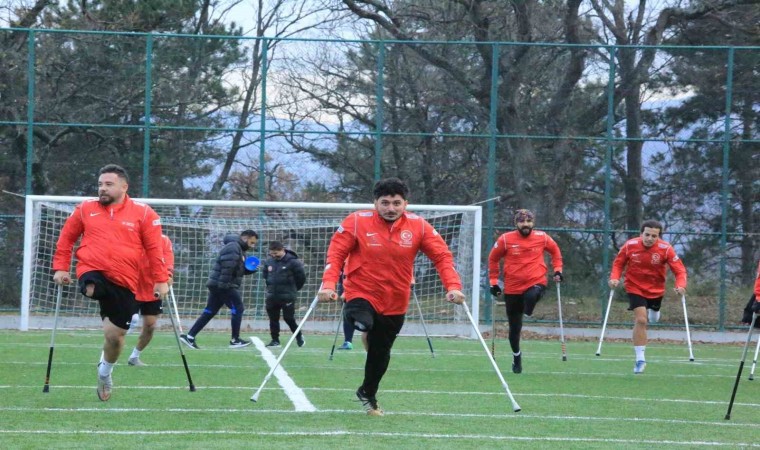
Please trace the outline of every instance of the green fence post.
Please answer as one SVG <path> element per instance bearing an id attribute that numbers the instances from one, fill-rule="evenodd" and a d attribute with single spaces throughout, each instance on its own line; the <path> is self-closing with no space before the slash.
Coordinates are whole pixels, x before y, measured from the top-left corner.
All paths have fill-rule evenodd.
<path id="1" fill-rule="evenodd" d="M 33 128 L 34 130 L 35 92 L 35 32 L 32 30 L 28 30 L 28 41 L 27 45 L 28 51 L 27 71 L 28 75 L 27 97 L 27 115 L 26 170 L 26 178 L 25 195 L 32 195 L 32 172 L 34 153 L 33 138 L 34 140 Z"/>
<path id="2" fill-rule="evenodd" d="M 725 109 L 723 147 L 722 187 L 721 204 L 721 229 L 720 248 L 721 252 L 720 265 L 719 308 L 719 330 L 724 332 L 725 326 L 726 304 L 726 288 L 727 270 L 726 266 L 727 252 L 727 226 L 728 204 L 728 179 L 731 133 L 731 117 L 732 101 L 734 54 L 734 49 L 732 46 L 728 51 Z"/>
<path id="3" fill-rule="evenodd" d="M 259 170 L 259 187 L 258 200 L 262 201 L 267 199 L 265 197 L 266 187 L 265 168 L 266 162 L 265 158 L 266 154 L 266 120 L 267 88 L 268 56 L 268 46 L 269 40 L 266 38 L 262 38 L 261 60 L 261 88 L 260 135 Z"/>
<path id="4" fill-rule="evenodd" d="M 490 200 L 486 202 L 486 221 L 487 239 L 482 239 L 487 249 L 494 235 L 494 203 L 491 199 L 495 198 L 496 156 L 497 137 L 498 133 L 497 127 L 498 91 L 499 62 L 500 46 L 493 43 L 492 48 L 491 82 L 490 91 L 489 126 L 489 144 L 487 176 L 487 193 L 486 198 Z M 483 293 L 487 299 L 484 317 L 485 321 L 492 323 L 492 305 L 493 299 L 486 289 Z M 488 255 L 484 251 L 483 255 Z"/>
<path id="5" fill-rule="evenodd" d="M 152 106 L 152 60 L 153 36 L 149 32 L 146 39 L 145 93 L 144 110 L 144 121 L 145 125 L 144 130 L 143 155 L 143 174 L 142 197 L 146 198 L 149 197 L 150 187 L 150 156 L 151 152 L 150 147 L 151 122 Z"/>
<path id="6" fill-rule="evenodd" d="M 374 147 L 375 151 L 374 168 L 374 181 L 379 181 L 381 174 L 381 165 L 383 142 L 384 102 L 384 70 L 385 46 L 383 41 L 378 41 L 377 71 L 376 90 L 376 107 L 375 130 L 375 138 Z"/>
<path id="7" fill-rule="evenodd" d="M 607 97 L 607 119 L 606 136 L 605 179 L 604 216 L 604 227 L 602 257 L 603 275 L 601 280 L 599 301 L 603 318 L 606 305 L 604 292 L 607 288 L 606 281 L 610 263 L 611 231 L 611 192 L 612 188 L 611 175 L 611 171 L 614 149 L 613 133 L 614 129 L 614 97 L 616 65 L 615 67 L 616 46 L 609 49 L 610 55 L 610 64 L 608 76 Z"/>

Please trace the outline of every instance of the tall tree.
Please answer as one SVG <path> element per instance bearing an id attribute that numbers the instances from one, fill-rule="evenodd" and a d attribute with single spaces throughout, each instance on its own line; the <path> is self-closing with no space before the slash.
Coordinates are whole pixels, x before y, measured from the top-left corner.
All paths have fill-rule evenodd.
<path id="1" fill-rule="evenodd" d="M 728 230 L 739 232 L 728 236 L 729 254 L 736 263 L 729 266 L 730 272 L 737 275 L 737 280 L 747 286 L 753 282 L 760 253 L 760 240 L 757 236 L 760 229 L 760 187 L 757 182 L 760 177 L 760 149 L 757 144 L 760 133 L 760 94 L 757 88 L 757 73 L 760 68 L 760 56 L 756 51 L 742 50 L 741 46 L 759 46 L 760 40 L 757 25 L 760 21 L 760 8 L 744 5 L 728 11 L 707 15 L 698 20 L 678 25 L 667 43 L 680 46 L 699 46 L 699 49 L 669 50 L 672 57 L 671 69 L 662 80 L 663 88 L 681 93 L 682 100 L 676 104 L 651 112 L 650 123 L 662 136 L 678 136 L 679 140 L 672 142 L 668 152 L 663 152 L 656 160 L 659 178 L 670 181 L 659 186 L 652 197 L 658 205 L 673 204 L 673 212 L 691 228 L 709 232 L 720 232 L 722 221 L 721 209 L 723 185 L 724 143 L 728 140 Z M 690 238 L 690 252 L 702 259 L 708 254 L 703 269 L 705 277 L 714 280 L 719 253 L 718 242 L 710 236 Z M 726 95 L 731 87 L 731 126 L 726 136 L 725 121 Z M 715 47 L 722 45 L 740 46 L 734 53 L 731 79 L 728 71 L 729 51 Z"/>

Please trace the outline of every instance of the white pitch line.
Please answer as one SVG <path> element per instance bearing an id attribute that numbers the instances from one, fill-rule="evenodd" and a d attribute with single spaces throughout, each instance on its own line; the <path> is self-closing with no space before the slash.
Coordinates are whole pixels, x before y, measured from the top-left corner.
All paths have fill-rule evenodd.
<path id="1" fill-rule="evenodd" d="M 293 404 L 296 411 L 303 412 L 313 412 L 318 410 L 308 399 L 305 393 L 294 381 L 282 367 L 280 364 L 274 371 L 273 374 L 289 399 Z M 259 351 L 270 368 L 274 367 L 277 361 L 277 357 L 271 352 L 259 338 L 252 336 L 250 338 L 254 345 Z"/>
<path id="2" fill-rule="evenodd" d="M 561 397 L 588 400 L 611 400 L 631 402 L 653 402 L 716 405 L 722 405 L 727 403 L 723 400 L 704 400 L 661 398 L 631 397 L 609 396 L 581 394 L 555 393 L 520 393 L 520 397 Z M 467 391 L 441 391 L 397 389 L 383 389 L 384 393 L 424 395 L 471 396 L 504 396 L 503 392 Z M 119 390 L 186 390 L 187 386 L 128 386 L 120 385 Z M 354 392 L 350 389 L 323 387 L 312 387 L 300 388 L 296 386 L 295 389 L 306 398 L 304 391 L 337 391 Z M 250 390 L 255 388 L 248 386 L 196 386 L 205 390 Z M 23 388 L 38 389 L 39 385 L 0 385 L 0 389 L 16 389 Z M 91 386 L 60 385 L 54 389 L 89 389 Z M 734 405 L 750 407 L 760 407 L 760 403 L 735 402 Z M 317 411 L 316 407 L 311 406 L 315 409 L 305 409 L 296 411 Z"/>
<path id="3" fill-rule="evenodd" d="M 632 417 L 611 417 L 575 416 L 531 414 L 497 413 L 493 414 L 481 413 L 437 413 L 414 411 L 386 411 L 385 415 L 397 416 L 424 417 L 449 417 L 456 418 L 520 420 L 532 419 L 566 421 L 601 422 L 622 422 L 713 426 L 724 427 L 747 427 L 748 423 L 720 420 L 722 421 L 704 421 L 676 419 L 667 419 Z M 208 413 L 253 414 L 284 414 L 289 415 L 300 413 L 291 409 L 281 410 L 271 409 L 263 410 L 257 410 L 234 408 L 108 408 L 97 407 L 67 408 L 43 407 L 37 408 L 25 407 L 0 407 L 0 411 L 47 413 L 61 412 L 66 413 L 89 413 L 94 412 L 111 413 Z M 321 414 L 337 414 L 364 415 L 364 411 L 336 409 L 321 409 L 315 412 Z"/>
<path id="4" fill-rule="evenodd" d="M 643 440 L 591 438 L 554 437 L 463 434 L 418 433 L 349 431 L 343 430 L 310 432 L 306 431 L 286 432 L 218 430 L 169 430 L 147 431 L 131 430 L 127 431 L 85 430 L 0 430 L 0 434 L 46 435 L 114 435 L 137 436 L 186 435 L 228 435 L 285 437 L 290 436 L 321 437 L 344 436 L 379 437 L 451 440 L 449 439 L 472 440 L 533 442 L 558 442 L 591 443 L 645 445 L 661 446 L 666 445 L 677 445 L 693 447 L 698 446 L 714 447 L 721 446 L 760 448 L 760 444 L 716 441 Z"/>

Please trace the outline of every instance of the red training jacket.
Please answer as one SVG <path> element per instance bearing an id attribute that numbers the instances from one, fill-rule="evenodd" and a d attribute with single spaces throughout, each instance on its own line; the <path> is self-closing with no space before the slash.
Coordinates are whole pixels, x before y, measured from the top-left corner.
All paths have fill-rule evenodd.
<path id="1" fill-rule="evenodd" d="M 754 287 L 754 293 L 756 297 L 756 301 L 760 302 L 760 262 L 758 265 L 758 270 L 756 279 Z"/>
<path id="2" fill-rule="evenodd" d="M 137 291 L 135 295 L 137 301 L 148 302 L 157 300 L 154 296 L 154 287 L 155 283 L 151 274 L 149 265 L 146 259 L 142 259 L 139 270 L 139 279 Z M 171 241 L 167 236 L 162 234 L 162 250 L 168 277 L 172 279 L 174 268 L 174 255 Z"/>
<path id="3" fill-rule="evenodd" d="M 641 238 L 637 237 L 629 240 L 624 244 L 613 262 L 610 279 L 615 280 L 620 278 L 625 267 L 625 280 L 624 285 L 626 292 L 650 299 L 662 297 L 665 291 L 666 265 L 669 266 L 675 277 L 675 287 L 687 288 L 687 273 L 685 267 L 673 248 L 669 243 L 659 239 L 649 248 L 644 246 Z"/>
<path id="4" fill-rule="evenodd" d="M 433 262 L 446 290 L 462 289 L 461 280 L 455 269 L 452 255 L 444 240 L 426 220 L 412 213 L 406 212 L 395 222 L 389 224 L 373 210 L 356 211 L 346 217 L 331 239 L 327 254 L 326 268 L 323 277 L 322 289 L 335 289 L 342 267 L 344 271 L 344 291 L 347 302 L 360 297 L 368 300 L 380 315 L 398 315 L 407 313 L 415 257 L 420 250 Z"/>
<path id="5" fill-rule="evenodd" d="M 521 294 L 534 285 L 547 286 L 547 268 L 544 258 L 544 253 L 548 252 L 551 256 L 554 271 L 562 271 L 563 263 L 561 252 L 557 244 L 549 235 L 542 231 L 534 230 L 525 238 L 517 229 L 503 234 L 497 239 L 489 255 L 488 267 L 489 271 L 489 282 L 491 286 L 498 284 L 499 274 L 499 262 L 503 259 L 504 294 Z"/>
<path id="6" fill-rule="evenodd" d="M 81 236 L 81 241 L 75 255 L 78 261 L 76 267 L 77 278 L 88 271 L 100 271 L 112 282 L 120 286 L 130 289 L 134 294 L 137 290 L 139 265 L 144 252 L 147 256 L 154 282 L 167 282 L 167 272 L 163 257 L 161 238 L 162 231 L 159 217 L 150 206 L 133 200 L 126 195 L 122 204 L 102 206 L 97 199 L 87 200 L 78 205 L 66 221 L 57 242 L 52 267 L 54 271 L 70 271 L 73 246 Z"/>

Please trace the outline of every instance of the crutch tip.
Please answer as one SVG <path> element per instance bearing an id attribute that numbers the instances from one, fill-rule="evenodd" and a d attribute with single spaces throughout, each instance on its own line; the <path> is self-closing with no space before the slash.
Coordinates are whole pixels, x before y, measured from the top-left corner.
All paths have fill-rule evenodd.
<path id="1" fill-rule="evenodd" d="M 257 402 L 257 400 L 256 396 L 252 396 L 250 400 L 253 402 Z"/>
<path id="2" fill-rule="evenodd" d="M 49 393 L 49 386 L 47 385 L 45 385 L 42 392 L 45 393 Z"/>
<path id="3" fill-rule="evenodd" d="M 754 380 L 754 376 L 752 375 L 751 374 L 748 378 L 748 380 L 752 381 Z M 46 390 L 45 392 L 47 392 Z"/>
<path id="4" fill-rule="evenodd" d="M 696 360 L 694 358 L 690 358 L 689 360 L 690 362 L 694 362 Z"/>
<path id="5" fill-rule="evenodd" d="M 514 412 L 520 412 L 521 410 L 522 409 L 518 406 L 519 407 L 514 407 Z"/>
<path id="6" fill-rule="evenodd" d="M 600 353 L 597 352 L 595 355 L 598 357 L 599 355 L 600 357 Z"/>
<path id="7" fill-rule="evenodd" d="M 189 387 L 189 391 L 191 392 L 195 392 L 196 391 L 196 387 L 194 385 L 190 385 Z"/>
<path id="8" fill-rule="evenodd" d="M 723 419 L 727 420 L 730 420 L 730 414 L 726 414 L 725 418 Z"/>
<path id="9" fill-rule="evenodd" d="M 566 356 L 562 356 L 562 361 L 567 361 L 567 357 Z"/>

